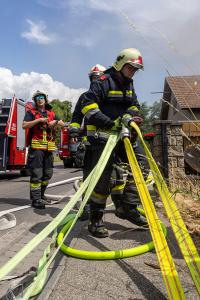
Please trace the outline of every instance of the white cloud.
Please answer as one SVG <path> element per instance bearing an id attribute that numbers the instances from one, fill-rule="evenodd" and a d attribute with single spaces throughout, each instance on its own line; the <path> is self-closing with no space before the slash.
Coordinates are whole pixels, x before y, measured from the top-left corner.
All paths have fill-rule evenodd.
<path id="1" fill-rule="evenodd" d="M 82 93 L 86 90 L 82 88 L 78 89 L 73 89 L 64 85 L 63 83 L 53 80 L 51 76 L 47 74 L 42 74 L 34 72 L 26 73 L 22 73 L 19 75 L 14 75 L 11 70 L 4 68 L 0 68 L 0 87 L 1 85 L 0 94 L 0 99 L 5 98 L 11 98 L 15 94 L 17 98 L 20 98 L 25 100 L 29 100 L 32 98 L 32 94 L 37 90 L 40 90 L 48 94 L 49 100 L 56 99 L 60 99 L 61 101 L 66 100 L 71 101 L 74 106 L 78 99 L 81 93 Z"/>
<path id="2" fill-rule="evenodd" d="M 151 17 L 152 16 L 162 19 L 163 15 L 169 15 L 170 12 L 174 15 L 177 15 L 177 19 L 182 18 L 182 15 L 189 15 L 192 13 L 196 12 L 200 5 L 198 0 L 191 0 L 189 3 L 184 0 L 177 0 L 176 2 L 173 0 L 167 0 L 169 1 L 161 0 L 159 1 L 155 0 L 147 2 L 146 0 L 137 1 L 135 0 L 123 0 L 125 1 L 117 0 L 100 0 L 102 1 L 96 0 L 57 0 L 56 2 L 57 6 L 63 7 L 63 3 L 67 4 L 72 9 L 76 10 L 78 14 L 82 8 L 87 8 L 87 11 L 91 10 L 92 11 L 96 10 L 97 11 L 118 12 L 124 11 L 129 12 L 132 16 L 139 17 L 145 12 Z M 79 10 L 77 9 L 79 6 Z M 52 1 L 47 2 L 53 2 Z"/>
<path id="3" fill-rule="evenodd" d="M 125 20 L 123 13 L 127 14 L 127 15 L 136 27 L 132 30 L 139 35 L 143 34 L 148 37 L 151 41 L 150 43 L 155 44 L 155 43 L 172 45 L 177 48 L 178 52 L 184 56 L 190 56 L 194 55 L 200 51 L 199 39 L 197 37 L 198 32 L 197 30 L 200 25 L 200 0 L 189 0 L 191 1 L 179 0 L 176 1 L 172 0 L 154 0 L 150 1 L 142 0 L 138 1 L 134 0 L 100 0 L 37 0 L 39 4 L 48 7 L 59 9 L 67 12 L 68 19 L 69 17 L 78 19 L 76 20 L 89 19 L 90 17 L 93 30 L 96 34 L 96 36 L 91 35 L 90 39 L 88 41 L 88 33 L 92 34 L 90 28 L 86 29 L 85 32 L 81 32 L 81 38 L 76 38 L 70 42 L 75 45 L 90 48 L 98 44 L 98 39 L 102 40 L 102 31 L 105 37 L 108 31 L 109 33 L 110 27 L 115 27 L 116 32 L 126 40 L 131 42 L 130 27 Z M 102 22 L 101 25 L 106 21 L 107 30 L 99 26 L 100 18 Z M 114 16 L 118 16 L 118 23 L 114 20 Z M 100 12 L 100 16 L 95 15 Z"/>
<path id="4" fill-rule="evenodd" d="M 115 23 L 116 31 L 121 32 L 119 34 L 131 42 L 130 27 L 125 20 L 123 13 L 127 14 L 127 15 L 135 26 L 133 29 L 132 27 L 133 35 L 136 34 L 140 36 L 145 35 L 149 39 L 151 44 L 161 45 L 163 44 L 167 47 L 176 48 L 177 50 L 182 56 L 187 57 L 196 55 L 200 50 L 200 46 L 198 36 L 198 29 L 200 25 L 200 0 L 189 0 L 191 1 L 179 0 L 176 1 L 172 0 L 161 0 L 159 1 L 155 0 L 149 1 L 143 0 L 139 1 L 133 0 L 108 0 L 57 0 L 57 5 L 63 6 L 63 3 L 68 4 L 68 10 L 71 10 L 72 15 L 76 14 L 82 17 L 82 12 L 86 10 L 87 14 L 86 17 L 92 17 L 97 11 L 104 13 L 104 15 L 110 18 L 110 25 L 113 26 L 113 20 L 112 16 L 118 16 L 119 24 Z"/>
<path id="5" fill-rule="evenodd" d="M 55 37 L 52 35 L 45 33 L 46 27 L 45 23 L 42 21 L 37 22 L 39 23 L 35 23 L 29 19 L 26 20 L 30 26 L 29 31 L 26 31 L 21 34 L 21 36 L 31 42 L 41 44 L 49 44 L 54 42 L 55 41 Z"/>

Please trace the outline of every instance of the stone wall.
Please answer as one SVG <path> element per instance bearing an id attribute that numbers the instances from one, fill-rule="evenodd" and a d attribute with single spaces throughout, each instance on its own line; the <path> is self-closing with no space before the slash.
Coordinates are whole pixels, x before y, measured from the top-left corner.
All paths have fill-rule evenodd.
<path id="1" fill-rule="evenodd" d="M 155 131 L 156 135 L 151 146 L 152 153 L 169 186 L 174 189 L 186 187 L 189 184 L 187 175 L 185 173 L 184 159 L 183 138 L 181 128 L 182 130 L 182 123 L 175 123 L 171 121 L 156 121 L 153 126 Z"/>

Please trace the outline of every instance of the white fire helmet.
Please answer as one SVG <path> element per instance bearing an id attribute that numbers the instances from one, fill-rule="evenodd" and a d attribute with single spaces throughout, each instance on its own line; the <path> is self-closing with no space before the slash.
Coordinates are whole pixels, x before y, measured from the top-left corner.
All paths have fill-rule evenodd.
<path id="1" fill-rule="evenodd" d="M 103 74 L 106 69 L 105 67 L 99 64 L 97 64 L 93 66 L 90 70 L 89 74 L 89 78 L 91 78 L 93 76 L 99 76 L 103 75 Z"/>
<path id="2" fill-rule="evenodd" d="M 45 97 L 45 101 L 47 104 L 48 98 L 47 94 L 45 94 L 45 93 L 38 90 L 33 94 L 32 99 L 34 102 L 36 100 L 36 96 L 42 95 Z"/>
<path id="3" fill-rule="evenodd" d="M 138 69 L 142 69 L 144 68 L 143 65 L 142 55 L 141 55 L 140 51 L 134 48 L 128 48 L 122 50 L 117 57 L 115 62 L 113 63 L 113 67 L 118 71 L 120 71 L 123 67 L 125 64 L 129 64 Z"/>

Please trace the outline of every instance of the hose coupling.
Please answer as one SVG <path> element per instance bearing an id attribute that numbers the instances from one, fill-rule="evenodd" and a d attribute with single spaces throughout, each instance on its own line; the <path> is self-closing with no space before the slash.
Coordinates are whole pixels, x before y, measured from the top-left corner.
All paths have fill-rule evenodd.
<path id="1" fill-rule="evenodd" d="M 120 137 L 122 140 L 126 137 L 129 137 L 130 139 L 130 131 L 127 127 L 123 125 L 122 128 L 120 135 Z"/>

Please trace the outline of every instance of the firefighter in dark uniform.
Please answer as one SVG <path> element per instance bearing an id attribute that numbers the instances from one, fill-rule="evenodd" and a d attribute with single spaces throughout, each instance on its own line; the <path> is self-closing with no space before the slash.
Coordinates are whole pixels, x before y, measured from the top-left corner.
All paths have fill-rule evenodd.
<path id="1" fill-rule="evenodd" d="M 70 138 L 73 139 L 72 142 L 77 142 L 77 139 L 75 138 L 78 138 L 80 134 L 80 129 L 83 122 L 84 115 L 81 111 L 82 109 L 81 105 L 84 94 L 83 92 L 79 98 L 76 104 L 72 117 L 70 124 Z M 104 72 L 106 69 L 105 67 L 99 64 L 95 64 L 90 70 L 89 75 L 90 82 L 97 80 L 98 78 L 104 74 Z"/>
<path id="2" fill-rule="evenodd" d="M 77 150 L 76 158 L 74 159 L 78 160 L 80 166 L 84 167 L 83 166 L 86 145 L 88 144 L 86 135 L 85 137 L 81 131 L 81 127 L 83 124 L 84 115 L 81 111 L 82 107 L 82 103 L 81 105 L 83 99 L 84 93 L 83 92 L 79 98 L 75 106 L 75 107 L 70 124 L 70 142 L 73 143 L 77 143 L 79 138 L 83 139 L 79 146 Z M 96 80 L 101 76 L 103 75 L 106 68 L 99 64 L 93 65 L 89 72 L 89 77 L 90 83 Z M 86 205 L 82 214 L 80 218 L 80 220 L 84 221 L 88 219 L 89 217 L 89 204 L 86 204 Z"/>
<path id="3" fill-rule="evenodd" d="M 49 203 L 48 202 L 44 195 L 46 189 L 49 181 L 53 174 L 53 152 L 56 148 L 55 141 L 55 126 L 64 126 L 64 122 L 56 117 L 54 112 L 52 111 L 52 107 L 48 104 L 47 95 L 41 91 L 37 91 L 37 92 L 33 94 L 33 98 L 34 104 L 32 108 L 26 112 L 23 123 L 22 125 L 23 129 L 30 129 L 28 134 L 30 141 L 30 146 L 28 159 L 28 163 L 30 170 L 31 174 L 30 181 L 30 198 L 32 201 L 32 207 L 39 209 L 45 209 L 45 203 Z"/>
<path id="4" fill-rule="evenodd" d="M 87 131 L 87 138 L 90 144 L 87 148 L 85 156 L 84 167 L 84 179 L 86 178 L 97 163 L 101 155 L 109 135 L 113 131 L 119 130 L 121 123 L 125 124 L 128 128 L 131 121 L 141 124 L 143 120 L 139 113 L 140 107 L 134 90 L 132 77 L 139 69 L 143 69 L 143 63 L 141 53 L 136 49 L 130 48 L 122 50 L 111 68 L 106 71 L 100 79 L 91 83 L 90 88 L 83 96 L 82 105 L 82 112 L 84 115 L 84 121 Z M 108 232 L 103 222 L 103 214 L 106 204 L 106 199 L 110 193 L 116 191 L 115 204 L 118 208 L 115 214 L 122 219 L 127 219 L 133 223 L 142 226 L 146 226 L 148 221 L 137 211 L 137 206 L 140 202 L 138 194 L 133 184 L 134 179 L 129 177 L 124 185 L 122 177 L 118 176 L 118 181 L 113 184 L 111 179 L 114 167 L 113 167 L 118 161 L 127 162 L 126 152 L 122 141 L 118 143 L 112 154 L 89 200 L 90 206 L 90 218 L 88 228 L 89 232 L 94 236 L 99 237 L 108 237 Z M 139 163 L 146 159 L 135 142 L 135 151 Z"/>

